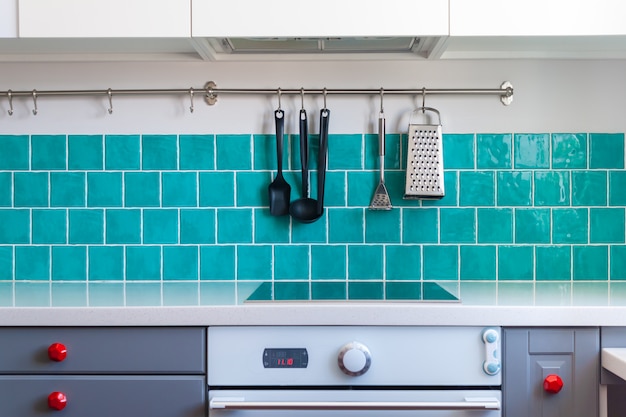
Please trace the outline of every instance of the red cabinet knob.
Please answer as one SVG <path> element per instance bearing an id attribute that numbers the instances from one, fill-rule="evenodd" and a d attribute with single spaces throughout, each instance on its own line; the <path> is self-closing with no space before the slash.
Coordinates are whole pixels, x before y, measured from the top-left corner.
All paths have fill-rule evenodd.
<path id="1" fill-rule="evenodd" d="M 59 362 L 62 361 L 66 358 L 67 354 L 67 350 L 66 346 L 61 343 L 54 343 L 49 346 L 48 351 L 48 355 L 50 360 Z"/>
<path id="2" fill-rule="evenodd" d="M 62 410 L 66 407 L 67 403 L 67 398 L 65 394 L 61 392 L 52 392 L 48 397 L 48 404 L 49 408 L 57 410 Z"/>
<path id="3" fill-rule="evenodd" d="M 545 391 L 549 393 L 555 394 L 561 391 L 563 387 L 563 382 L 559 375 L 554 374 L 550 374 L 544 379 L 543 386 Z"/>

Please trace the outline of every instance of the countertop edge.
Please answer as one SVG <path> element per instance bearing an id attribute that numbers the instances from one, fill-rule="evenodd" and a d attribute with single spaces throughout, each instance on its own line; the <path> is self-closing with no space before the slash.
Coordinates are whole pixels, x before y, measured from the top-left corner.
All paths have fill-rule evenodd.
<path id="1" fill-rule="evenodd" d="M 0 326 L 215 326 L 238 325 L 356 325 L 501 326 L 626 326 L 626 307 L 592 306 L 472 306 L 458 304 L 374 303 L 265 303 L 231 306 L 153 307 L 14 307 L 0 308 Z"/>

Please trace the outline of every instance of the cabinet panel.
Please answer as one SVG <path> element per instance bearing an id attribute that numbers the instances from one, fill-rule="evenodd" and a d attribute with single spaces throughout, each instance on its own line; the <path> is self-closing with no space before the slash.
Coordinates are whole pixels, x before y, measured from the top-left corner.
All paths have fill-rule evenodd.
<path id="1" fill-rule="evenodd" d="M 205 369 L 205 328 L 146 327 L 140 328 L 127 327 L 121 328 L 95 327 L 91 328 L 69 327 L 49 328 L 0 328 L 0 374 L 51 373 L 104 373 L 108 374 L 123 373 L 161 374 L 166 373 L 203 374 Z M 54 343 L 61 343 L 67 347 L 67 356 L 63 361 L 57 362 L 48 358 L 48 347 Z"/>
<path id="2" fill-rule="evenodd" d="M 626 7 L 622 0 L 480 0 L 450 0 L 450 36 L 572 36 L 595 35 L 617 35 L 626 33 L 626 26 L 622 23 Z"/>
<path id="3" fill-rule="evenodd" d="M 54 0 L 19 0 L 19 37 L 43 38 L 48 37 L 58 38 L 89 37 L 187 37 L 191 36 L 191 7 L 190 0 L 160 0 L 156 2 L 149 0 Z"/>
<path id="4" fill-rule="evenodd" d="M 0 38 L 15 38 L 18 36 L 17 29 L 17 21 L 18 17 L 17 10 L 17 4 L 18 0 L 0 0 Z"/>
<path id="5" fill-rule="evenodd" d="M 206 386 L 203 376 L 141 377 L 124 377 L 36 376 L 0 376 L 0 401 L 3 416 L 39 417 L 58 413 L 64 417 L 135 417 L 139 416 L 160 417 L 204 417 L 206 408 Z M 48 407 L 47 396 L 53 392 L 61 392 L 67 396 L 66 407 L 59 412 Z"/>

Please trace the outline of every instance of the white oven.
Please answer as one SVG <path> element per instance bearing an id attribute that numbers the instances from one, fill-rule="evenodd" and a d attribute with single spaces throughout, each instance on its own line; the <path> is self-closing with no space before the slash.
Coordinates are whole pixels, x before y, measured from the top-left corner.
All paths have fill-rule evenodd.
<path id="1" fill-rule="evenodd" d="M 208 333 L 208 379 L 209 417 L 267 417 L 271 416 L 340 417 L 410 416 L 415 417 L 501 417 L 501 403 L 500 328 L 494 327 L 333 326 L 235 326 L 231 327 L 210 327 Z"/>

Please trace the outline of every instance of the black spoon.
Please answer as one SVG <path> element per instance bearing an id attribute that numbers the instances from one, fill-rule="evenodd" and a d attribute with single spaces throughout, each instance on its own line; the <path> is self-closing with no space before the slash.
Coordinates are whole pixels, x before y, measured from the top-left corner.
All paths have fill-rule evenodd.
<path id="1" fill-rule="evenodd" d="M 276 216 L 284 215 L 289 213 L 289 208 L 291 187 L 286 181 L 283 176 L 282 169 L 284 122 L 284 113 L 281 109 L 275 111 L 276 138 L 277 156 L 277 161 L 278 169 L 277 174 L 273 182 L 268 186 L 270 214 Z"/>

